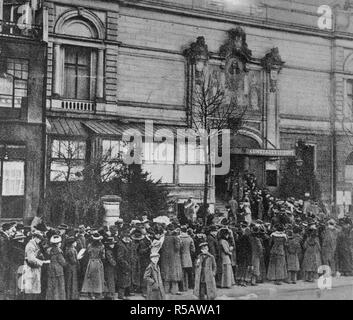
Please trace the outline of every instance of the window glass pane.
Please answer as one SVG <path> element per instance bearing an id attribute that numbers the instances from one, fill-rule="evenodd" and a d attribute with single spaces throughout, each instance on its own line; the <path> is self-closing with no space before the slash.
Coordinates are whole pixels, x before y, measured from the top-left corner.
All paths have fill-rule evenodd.
<path id="1" fill-rule="evenodd" d="M 88 66 L 90 65 L 90 53 L 87 49 L 83 48 L 79 48 L 78 51 L 78 63 L 79 65 Z"/>
<path id="2" fill-rule="evenodd" d="M 103 140 L 102 143 L 102 151 L 103 157 L 108 157 L 108 159 L 115 159 L 119 157 L 120 147 L 121 141 L 117 140 Z"/>
<path id="3" fill-rule="evenodd" d="M 60 158 L 59 153 L 60 155 L 60 141 L 58 140 L 53 140 L 52 145 L 52 158 Z"/>
<path id="4" fill-rule="evenodd" d="M 277 170 L 266 170 L 266 184 L 267 186 L 276 187 L 277 185 Z"/>
<path id="5" fill-rule="evenodd" d="M 345 170 L 345 180 L 352 182 L 353 180 L 353 165 L 346 165 Z"/>
<path id="6" fill-rule="evenodd" d="M 74 99 L 76 96 L 76 82 L 75 67 L 73 66 L 65 66 L 65 93 L 64 93 L 66 98 Z"/>
<path id="7" fill-rule="evenodd" d="M 349 80 L 347 80 L 347 93 L 348 95 L 352 95 L 353 93 L 353 81 Z"/>
<path id="8" fill-rule="evenodd" d="M 53 181 L 75 181 L 82 180 L 82 172 L 84 169 L 84 162 L 80 161 L 74 162 L 76 163 L 71 163 L 69 167 L 68 164 L 63 161 L 53 161 L 51 164 L 50 180 Z M 69 173 L 70 170 L 70 175 Z"/>
<path id="9" fill-rule="evenodd" d="M 5 161 L 3 164 L 2 192 L 2 196 L 20 196 L 24 195 L 24 185 L 25 181 L 24 170 L 24 162 L 20 161 Z"/>
<path id="10" fill-rule="evenodd" d="M 77 95 L 77 99 L 89 100 L 90 77 L 88 68 L 78 67 L 77 72 Z"/>
<path id="11" fill-rule="evenodd" d="M 76 64 L 76 52 L 74 47 L 66 47 L 65 50 L 65 63 L 74 64 Z"/>
<path id="12" fill-rule="evenodd" d="M 180 183 L 191 184 L 203 184 L 205 180 L 204 181 L 205 166 L 203 165 L 180 165 L 179 168 L 179 181 Z"/>
<path id="13" fill-rule="evenodd" d="M 173 165 L 155 164 L 144 164 L 143 166 L 142 164 L 142 169 L 150 174 L 150 178 L 154 180 L 155 181 L 159 181 L 157 180 L 161 179 L 161 183 L 173 183 L 173 179 L 174 167 Z"/>

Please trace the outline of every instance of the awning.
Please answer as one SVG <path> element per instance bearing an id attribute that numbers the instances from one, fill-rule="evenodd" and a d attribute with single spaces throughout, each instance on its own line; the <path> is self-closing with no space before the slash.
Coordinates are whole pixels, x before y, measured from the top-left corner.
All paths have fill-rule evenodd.
<path id="1" fill-rule="evenodd" d="M 264 157 L 295 157 L 295 150 L 289 149 L 260 149 L 240 148 L 232 148 L 231 150 L 231 154 L 237 154 L 253 156 Z"/>
<path id="2" fill-rule="evenodd" d="M 48 118 L 47 129 L 47 133 L 50 134 L 55 135 L 70 136 L 85 137 L 88 135 L 80 120 L 63 118 Z"/>
<path id="3" fill-rule="evenodd" d="M 102 121 L 87 121 L 82 123 L 83 125 L 95 134 L 105 136 L 122 136 L 124 132 L 130 129 L 138 130 L 142 136 L 154 136 L 157 130 L 165 129 L 169 130 L 176 136 L 177 129 L 184 129 L 183 127 L 179 127 L 157 124 L 153 124 L 153 127 L 148 125 L 146 127 L 145 123 L 129 123 Z"/>

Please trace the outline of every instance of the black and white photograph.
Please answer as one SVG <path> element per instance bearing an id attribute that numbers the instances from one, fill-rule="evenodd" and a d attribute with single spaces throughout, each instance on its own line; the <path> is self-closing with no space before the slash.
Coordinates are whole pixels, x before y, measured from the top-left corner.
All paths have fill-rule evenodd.
<path id="1" fill-rule="evenodd" d="M 129 302 L 131 315 L 153 315 L 157 317 L 188 314 L 221 315 L 221 301 L 269 300 L 353 300 L 353 0 L 0 0 L 0 300 L 108 300 Z M 163 300 L 176 305 L 173 310 L 158 306 Z"/>

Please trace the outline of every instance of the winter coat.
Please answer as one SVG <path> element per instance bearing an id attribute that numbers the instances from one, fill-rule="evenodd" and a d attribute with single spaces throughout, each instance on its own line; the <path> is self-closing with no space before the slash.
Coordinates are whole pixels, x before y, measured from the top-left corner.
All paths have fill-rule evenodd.
<path id="1" fill-rule="evenodd" d="M 66 298 L 65 286 L 64 269 L 66 265 L 66 261 L 64 257 L 61 249 L 57 247 L 51 247 L 48 251 L 50 262 L 48 269 L 48 278 L 46 294 L 46 300 L 65 300 Z"/>
<path id="2" fill-rule="evenodd" d="M 186 234 L 180 236 L 181 244 L 181 250 L 180 248 L 181 254 L 181 264 L 182 268 L 192 268 L 193 266 L 192 260 L 192 256 L 195 252 L 195 247 L 193 239 L 188 235 Z"/>
<path id="3" fill-rule="evenodd" d="M 353 272 L 353 265 L 352 244 L 352 239 L 351 234 L 349 230 L 341 230 L 338 235 L 337 240 L 337 248 L 336 246 L 337 257 L 338 271 L 342 273 L 352 274 Z"/>
<path id="4" fill-rule="evenodd" d="M 27 294 L 41 294 L 41 268 L 44 262 L 40 259 L 41 255 L 40 248 L 33 238 L 27 244 L 25 248 L 25 265 L 22 278 L 21 285 L 21 289 Z"/>
<path id="5" fill-rule="evenodd" d="M 163 281 L 178 282 L 182 280 L 182 276 L 181 257 L 180 253 L 181 247 L 181 242 L 179 237 L 174 235 L 170 235 L 166 234 L 164 242 L 160 251 L 160 258 L 161 274 Z"/>
<path id="6" fill-rule="evenodd" d="M 271 239 L 272 247 L 270 253 L 270 257 L 268 270 L 267 275 L 268 280 L 273 281 L 285 280 L 288 276 L 287 272 L 286 259 L 285 249 L 287 238 L 285 234 L 281 232 L 275 232 L 271 235 Z"/>
<path id="7" fill-rule="evenodd" d="M 0 231 L 0 300 L 2 294 L 8 295 L 9 293 L 11 274 L 11 269 L 10 248 L 10 240 L 8 236 L 2 231 Z"/>
<path id="8" fill-rule="evenodd" d="M 305 241 L 304 246 L 304 257 L 303 261 L 302 268 L 304 272 L 318 272 L 318 268 L 321 264 L 321 249 L 319 241 L 317 237 L 310 237 Z"/>
<path id="9" fill-rule="evenodd" d="M 104 274 L 106 287 L 104 291 L 112 295 L 114 295 L 116 291 L 115 288 L 116 279 L 117 275 L 116 264 L 117 266 L 116 260 L 114 257 L 113 249 L 109 248 L 106 248 L 106 256 L 104 262 Z"/>
<path id="10" fill-rule="evenodd" d="M 163 284 L 159 266 L 153 263 L 150 263 L 147 267 L 144 273 L 144 280 L 146 281 L 147 285 L 147 291 L 146 300 L 165 300 L 166 298 Z"/>
<path id="11" fill-rule="evenodd" d="M 323 233 L 322 236 L 322 255 L 323 263 L 326 264 L 330 262 L 332 263 L 334 259 L 334 255 L 336 250 L 337 244 L 337 239 L 338 233 L 336 229 L 334 229 L 326 228 Z"/>
<path id="12" fill-rule="evenodd" d="M 132 282 L 135 287 L 141 287 L 142 283 L 141 281 L 143 276 L 142 273 L 145 271 L 141 269 L 140 262 L 138 255 L 138 249 L 141 240 L 132 240 L 131 244 L 132 256 L 131 254 L 132 259 L 131 263 L 132 267 Z"/>
<path id="13" fill-rule="evenodd" d="M 258 278 L 261 274 L 260 265 L 264 255 L 264 251 L 261 239 L 255 236 L 250 236 L 251 249 L 252 255 L 252 262 L 251 264 L 253 268 L 253 275 L 258 276 Z"/>
<path id="14" fill-rule="evenodd" d="M 79 265 L 77 257 L 77 252 L 75 248 L 71 247 L 67 247 L 66 250 L 65 255 L 65 259 L 67 263 L 67 264 L 64 270 L 65 277 L 66 291 L 66 299 L 69 300 L 78 300 L 79 298 L 78 277 Z"/>
<path id="15" fill-rule="evenodd" d="M 103 262 L 102 262 L 105 258 L 105 250 L 103 244 L 89 244 L 86 252 L 87 252 L 89 259 L 82 288 L 82 292 L 87 293 L 93 293 L 102 294 L 104 291 L 104 271 Z"/>
<path id="16" fill-rule="evenodd" d="M 214 257 L 209 253 L 201 253 L 198 257 L 195 267 L 195 281 L 194 294 L 196 297 L 200 297 L 200 288 L 202 273 L 204 276 L 204 282 L 206 283 L 207 295 L 208 299 L 211 300 L 215 299 L 217 296 L 217 291 L 216 286 L 215 277 L 217 270 L 216 262 Z M 204 264 L 204 270 L 201 269 Z"/>
<path id="17" fill-rule="evenodd" d="M 11 277 L 9 285 L 10 285 L 9 291 L 10 297 L 11 299 L 15 299 L 15 297 L 19 295 L 20 291 L 18 286 L 18 282 L 23 270 L 23 268 L 25 257 L 25 246 L 24 244 L 14 240 L 12 240 L 11 243 L 10 257 L 11 271 L 10 277 Z"/>
<path id="18" fill-rule="evenodd" d="M 287 270 L 290 271 L 300 271 L 300 262 L 299 258 L 301 254 L 302 250 L 301 245 L 297 238 L 292 238 L 288 240 L 286 249 L 287 259 Z"/>
<path id="19" fill-rule="evenodd" d="M 118 288 L 127 288 L 132 286 L 132 250 L 131 246 L 132 246 L 131 242 L 124 242 L 123 240 L 119 239 L 116 245 L 116 249 L 117 275 L 117 284 Z"/>
<path id="20" fill-rule="evenodd" d="M 139 243 L 139 245 L 137 249 L 137 253 L 141 272 L 140 273 L 140 278 L 141 276 L 140 282 L 142 287 L 146 288 L 146 282 L 144 279 L 144 274 L 146 269 L 150 262 L 150 258 L 152 241 L 151 241 L 149 237 L 145 236 Z"/>
<path id="21" fill-rule="evenodd" d="M 231 258 L 232 252 L 231 252 L 229 243 L 227 240 L 221 239 L 219 242 L 221 257 L 221 264 L 227 264 L 231 265 Z"/>
<path id="22" fill-rule="evenodd" d="M 217 239 L 213 235 L 209 234 L 207 237 L 207 241 L 209 249 L 209 253 L 214 256 L 214 257 L 216 261 L 217 262 L 220 256 L 219 245 Z"/>

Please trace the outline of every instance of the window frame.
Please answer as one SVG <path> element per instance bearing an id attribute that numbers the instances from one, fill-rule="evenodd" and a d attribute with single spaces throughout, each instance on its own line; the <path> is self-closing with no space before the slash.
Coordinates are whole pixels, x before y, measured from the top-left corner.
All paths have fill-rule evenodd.
<path id="1" fill-rule="evenodd" d="M 12 92 L 8 95 L 4 94 L 0 94 L 0 96 L 5 97 L 9 97 L 5 99 L 11 99 L 11 106 L 0 106 L 1 109 L 5 109 L 20 110 L 22 106 L 22 99 L 28 97 L 29 72 L 29 59 L 19 58 L 13 58 L 4 56 L 0 60 L 0 64 L 6 64 L 6 73 L 9 78 L 11 77 Z M 15 85 L 17 81 L 25 82 L 25 89 L 20 88 Z M 25 90 L 25 94 L 17 96 L 16 94 L 16 90 Z M 21 78 L 15 75 L 17 71 L 21 71 Z M 13 65 L 13 69 L 9 70 L 8 66 L 11 62 Z M 20 64 L 21 68 L 20 70 L 16 70 L 16 64 Z M 20 99 L 20 104 L 18 107 L 16 103 L 16 98 Z M 22 78 L 24 73 L 27 75 L 26 78 Z M 12 75 L 9 71 L 13 72 Z"/>
<path id="2" fill-rule="evenodd" d="M 63 81 L 62 88 L 62 96 L 64 99 L 80 101 L 94 101 L 96 98 L 97 76 L 98 56 L 98 52 L 97 48 L 84 46 L 73 44 L 63 44 L 62 47 L 63 52 L 62 61 L 62 77 Z M 78 71 L 80 66 L 81 66 L 78 62 L 80 54 L 80 51 L 87 51 L 88 57 L 88 73 L 89 77 L 88 82 L 88 90 L 87 95 L 88 99 L 83 99 L 78 97 Z M 69 66 L 74 66 L 75 70 L 75 91 L 74 98 L 68 96 L 66 89 L 67 77 L 66 68 L 67 64 Z M 67 56 L 67 48 L 75 49 L 75 64 L 66 62 Z"/>
<path id="3" fill-rule="evenodd" d="M 60 163 L 67 166 L 66 162 L 65 157 L 53 157 L 54 149 L 53 151 L 55 141 L 64 142 L 73 143 L 79 143 L 77 144 L 83 143 L 84 145 L 83 158 L 74 158 L 70 159 L 74 162 L 74 167 L 83 166 L 87 163 L 88 145 L 87 139 L 79 137 L 58 137 L 54 136 L 56 137 L 51 137 L 50 143 L 49 156 L 49 175 L 48 180 L 52 183 L 69 182 L 73 182 L 82 179 L 73 179 L 69 177 L 69 181 L 68 179 L 60 180 L 52 179 L 52 163 Z M 78 150 L 79 156 L 80 154 L 79 148 Z M 59 146 L 59 153 L 60 151 L 60 144 Z"/>

